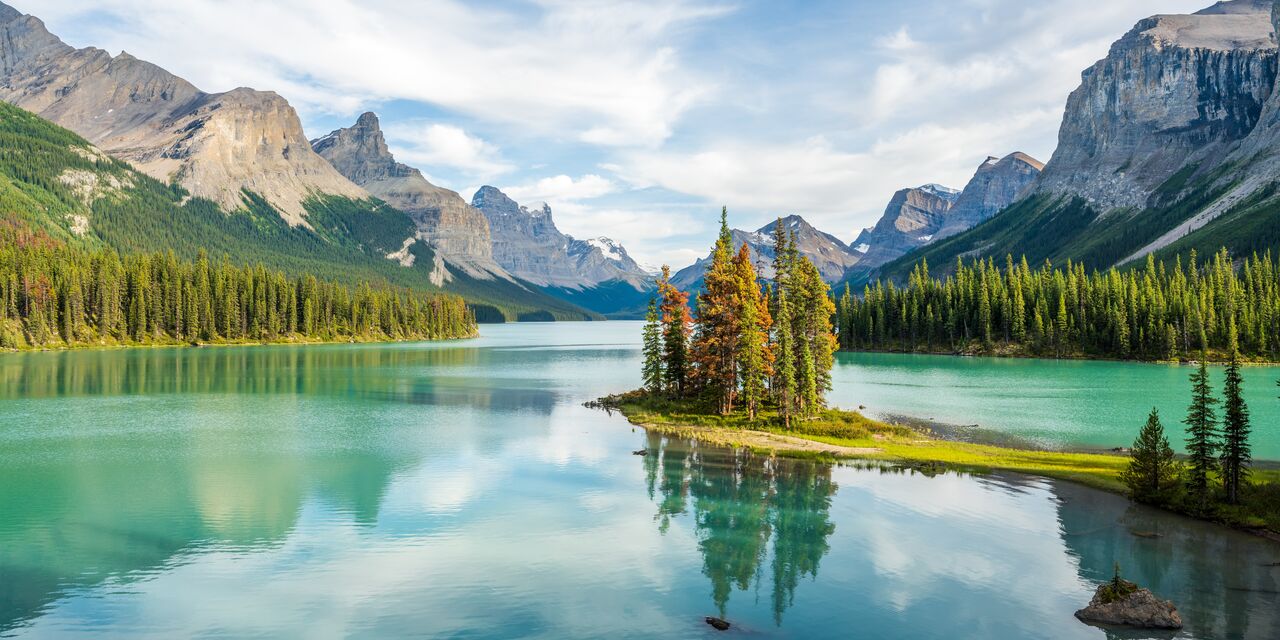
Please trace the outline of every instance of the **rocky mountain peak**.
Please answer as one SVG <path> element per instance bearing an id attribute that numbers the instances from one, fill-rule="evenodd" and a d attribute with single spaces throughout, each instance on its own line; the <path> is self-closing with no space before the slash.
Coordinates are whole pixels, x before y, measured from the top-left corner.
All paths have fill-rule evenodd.
<path id="1" fill-rule="evenodd" d="M 1014 152 L 1001 158 L 990 156 L 980 164 L 973 176 L 956 199 L 943 224 L 933 236 L 934 241 L 963 232 L 987 220 L 1017 200 L 1030 186 L 1040 174 L 1044 164 L 1023 152 Z"/>
<path id="2" fill-rule="evenodd" d="M 493 260 L 489 225 L 482 213 L 468 205 L 456 192 L 431 184 L 418 169 L 397 162 L 387 145 L 376 114 L 367 112 L 359 116 L 353 126 L 336 130 L 311 142 L 312 148 L 342 174 L 374 195 L 408 214 L 417 227 L 419 237 L 429 242 L 446 258 L 472 275 L 484 278 L 506 275 Z"/>
<path id="3" fill-rule="evenodd" d="M 522 206 L 494 186 L 482 186 L 473 196 L 471 204 L 487 217 L 493 234 L 493 254 L 498 263 L 519 277 L 539 285 L 576 290 L 613 281 L 627 282 L 638 290 L 649 287 L 648 274 L 634 262 L 618 242 L 602 237 L 579 241 L 556 228 L 550 206 L 544 202 L 534 206 Z"/>
<path id="4" fill-rule="evenodd" d="M 0 4 L 0 99 L 8 101 L 80 134 L 100 148 L 162 181 L 176 180 L 194 196 L 210 199 L 229 211 L 243 206 L 243 190 L 252 190 L 273 205 L 290 224 L 306 224 L 304 201 L 318 193 L 365 199 L 368 195 L 311 151 L 295 110 L 277 94 L 244 88 L 220 94 L 208 94 L 158 66 L 124 53 L 114 57 L 97 48 L 74 49 L 47 31 L 37 18 L 19 15 L 9 6 Z"/>

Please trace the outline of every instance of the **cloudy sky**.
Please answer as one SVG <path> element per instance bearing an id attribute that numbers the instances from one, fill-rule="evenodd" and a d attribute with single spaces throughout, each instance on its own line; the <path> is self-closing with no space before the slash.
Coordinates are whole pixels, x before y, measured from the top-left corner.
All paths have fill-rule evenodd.
<path id="1" fill-rule="evenodd" d="M 1048 161 L 1066 96 L 1078 84 L 1080 71 L 1105 54 L 1109 44 L 1147 14 L 1194 12 L 1210 0 L 931 0 L 695 1 L 530 0 L 526 2 L 366 0 L 9 0 L 20 10 L 37 15 L 70 44 L 125 51 L 165 67 L 210 92 L 245 86 L 278 91 L 297 107 L 311 138 L 351 123 L 365 109 L 378 112 L 396 156 L 468 199 L 478 186 L 492 183 L 522 202 L 549 201 L 561 230 L 579 237 L 607 235 L 622 241 L 641 262 L 683 265 L 706 252 L 721 203 L 729 207 L 733 225 L 753 229 L 780 215 L 797 213 L 846 241 L 874 222 L 895 189 L 934 182 L 960 188 L 985 157 L 1020 150 Z"/>

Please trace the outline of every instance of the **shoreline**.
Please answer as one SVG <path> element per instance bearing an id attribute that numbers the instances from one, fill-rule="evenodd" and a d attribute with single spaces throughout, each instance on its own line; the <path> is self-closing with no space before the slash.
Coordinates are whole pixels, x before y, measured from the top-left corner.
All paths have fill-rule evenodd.
<path id="1" fill-rule="evenodd" d="M 951 350 L 931 350 L 871 349 L 842 349 L 837 350 L 836 354 L 882 354 L 928 356 L 945 356 L 961 358 L 982 358 L 1018 360 L 1070 361 L 1091 362 L 1108 362 L 1157 365 L 1191 366 L 1198 365 L 1200 361 L 1196 359 L 1167 359 L 1159 360 L 1129 359 L 1104 356 L 1078 355 L 1066 355 L 1058 357 L 1023 353 L 993 352 L 970 352 Z M 1241 360 L 1241 366 L 1280 367 L 1280 361 L 1273 361 L 1262 359 Z M 1210 365 L 1219 366 L 1227 364 L 1227 360 L 1210 359 L 1205 362 Z"/>
<path id="2" fill-rule="evenodd" d="M 923 432 L 916 426 L 884 425 L 886 431 L 870 433 L 867 437 L 854 439 L 766 429 L 708 424 L 687 424 L 677 416 L 660 415 L 628 401 L 625 394 L 586 403 L 588 407 L 619 412 L 630 424 L 661 434 L 685 437 L 715 446 L 750 449 L 762 454 L 818 460 L 833 463 L 845 461 L 867 461 L 930 473 L 952 471 L 975 474 L 1010 472 L 1075 483 L 1128 498 L 1127 488 L 1119 479 L 1119 472 L 1128 464 L 1129 455 L 1118 451 L 1051 451 L 1025 443 L 1027 447 L 967 442 L 938 436 L 937 431 Z M 1165 506 L 1149 505 L 1162 510 L 1262 537 L 1280 543 L 1280 525 L 1253 525 L 1216 517 L 1202 517 Z M 1280 461 L 1261 461 L 1254 467 L 1256 476 L 1262 476 L 1273 482 L 1280 481 Z M 859 413 L 836 409 L 837 413 L 857 416 L 871 423 Z"/>
<path id="3" fill-rule="evenodd" d="M 472 335 L 430 339 L 418 338 L 394 339 L 346 339 L 324 340 L 302 339 L 189 342 L 182 341 L 143 343 L 80 343 L 68 345 L 44 345 L 37 347 L 11 348 L 0 348 L 0 355 L 28 353 L 88 351 L 106 351 L 135 349 L 235 347 L 252 346 L 300 346 L 350 344 L 385 344 L 425 342 L 429 343 L 446 342 L 475 339 L 481 336 L 477 330 Z"/>

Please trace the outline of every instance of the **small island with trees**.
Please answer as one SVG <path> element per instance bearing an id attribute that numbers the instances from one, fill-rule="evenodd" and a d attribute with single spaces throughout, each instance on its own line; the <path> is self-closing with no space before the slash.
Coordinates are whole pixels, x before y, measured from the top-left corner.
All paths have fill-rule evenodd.
<path id="1" fill-rule="evenodd" d="M 641 427 L 732 447 L 746 447 L 775 454 L 836 460 L 855 458 L 933 473 L 946 469 L 978 473 L 1013 471 L 1073 481 L 1129 496 L 1140 502 L 1275 537 L 1280 536 L 1280 469 L 1252 469 L 1249 412 L 1242 395 L 1240 336 L 1232 316 L 1227 316 L 1221 348 L 1228 358 L 1221 401 L 1215 397 L 1204 350 L 1191 378 L 1191 399 L 1186 420 L 1186 456 L 1175 455 L 1158 413 L 1154 408 L 1130 450 L 1111 452 L 1046 451 L 948 440 L 904 426 L 871 419 L 858 412 L 827 406 L 834 355 L 842 339 L 836 326 L 867 303 L 836 302 L 814 265 L 796 250 L 794 240 L 780 220 L 774 230 L 774 280 L 764 283 L 746 244 L 735 251 L 724 211 L 703 286 L 690 309 L 690 295 L 670 283 L 670 270 L 664 268 L 643 328 L 643 388 L 600 399 L 595 405 L 619 412 Z M 1208 325 L 1197 326 L 1201 346 L 1207 343 Z M 1049 282 L 1066 277 L 1046 270 L 1040 277 Z M 1160 334 L 1168 345 L 1171 334 L 1166 325 Z M 1224 415 L 1219 420 L 1215 406 L 1222 402 Z"/>

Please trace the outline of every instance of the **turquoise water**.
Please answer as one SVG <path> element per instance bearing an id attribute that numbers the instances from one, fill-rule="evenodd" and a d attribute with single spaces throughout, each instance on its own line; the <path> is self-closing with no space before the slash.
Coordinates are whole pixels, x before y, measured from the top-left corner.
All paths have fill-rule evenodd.
<path id="1" fill-rule="evenodd" d="M 1013 435 L 1043 447 L 1060 448 L 1130 446 L 1153 407 L 1158 408 L 1172 444 L 1181 451 L 1183 423 L 1190 397 L 1191 366 L 1107 361 L 1012 359 L 870 353 L 839 353 L 831 400 L 846 409 L 864 405 L 868 414 L 883 416 L 903 415 L 966 427 L 982 437 L 987 431 Z M 1251 409 L 1253 428 L 1254 459 L 1280 460 L 1280 386 L 1280 366 L 1252 366 L 1243 368 L 1245 398 Z M 1222 381 L 1222 367 L 1210 367 L 1213 383 L 1220 396 Z"/>
<path id="2" fill-rule="evenodd" d="M 1143 508 L 1079 486 L 1017 476 L 926 476 L 771 459 L 647 434 L 581 402 L 636 386 L 638 324 L 486 325 L 479 340 L 455 343 L 150 349 L 0 355 L 0 637 L 261 637 L 674 638 L 719 636 L 701 619 L 721 614 L 735 624 L 729 633 L 767 637 L 1024 638 L 1104 638 L 1106 634 L 1071 617 L 1118 560 L 1130 576 L 1177 602 L 1189 624 L 1183 638 L 1280 638 L 1280 545 Z M 848 385 L 852 365 L 841 360 L 837 397 L 867 396 Z"/>

